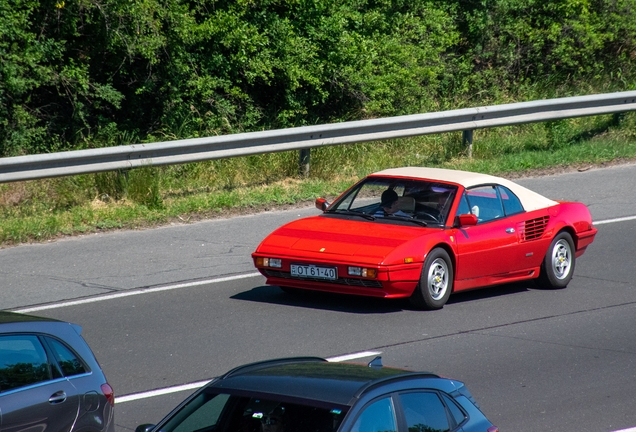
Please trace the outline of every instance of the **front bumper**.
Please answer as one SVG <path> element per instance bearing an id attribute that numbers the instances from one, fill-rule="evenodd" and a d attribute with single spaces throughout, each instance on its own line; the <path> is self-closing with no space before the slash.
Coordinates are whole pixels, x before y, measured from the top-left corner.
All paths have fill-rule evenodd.
<path id="1" fill-rule="evenodd" d="M 255 266 L 267 279 L 266 284 L 271 285 L 320 291 L 374 297 L 392 298 L 409 297 L 415 289 L 419 280 L 422 263 L 413 263 L 401 265 L 385 266 L 379 265 L 371 266 L 367 264 L 351 263 L 319 262 L 315 260 L 308 261 L 279 257 L 283 262 L 282 268 L 263 267 L 256 265 L 256 256 L 254 253 Z M 290 269 L 290 263 L 335 267 L 338 269 L 338 278 L 334 280 L 291 276 Z M 347 270 L 347 266 L 357 266 L 372 267 L 377 270 L 377 278 L 368 278 L 349 276 Z"/>

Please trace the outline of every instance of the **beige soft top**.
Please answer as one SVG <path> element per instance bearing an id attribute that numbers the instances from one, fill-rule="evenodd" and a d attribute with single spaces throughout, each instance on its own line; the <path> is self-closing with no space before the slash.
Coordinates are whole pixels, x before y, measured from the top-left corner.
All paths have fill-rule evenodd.
<path id="1" fill-rule="evenodd" d="M 458 184 L 466 188 L 480 185 L 491 184 L 498 184 L 506 187 L 512 191 L 520 200 L 525 210 L 529 211 L 552 206 L 558 203 L 515 183 L 503 178 L 485 174 L 456 170 L 422 167 L 403 167 L 383 170 L 372 174 L 373 175 L 395 176 L 426 179 L 454 183 Z"/>

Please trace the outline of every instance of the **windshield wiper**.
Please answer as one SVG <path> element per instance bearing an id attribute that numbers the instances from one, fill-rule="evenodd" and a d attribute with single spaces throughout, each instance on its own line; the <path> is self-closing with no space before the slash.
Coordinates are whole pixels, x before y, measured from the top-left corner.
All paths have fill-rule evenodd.
<path id="1" fill-rule="evenodd" d="M 346 210 L 330 210 L 326 212 L 328 213 L 332 213 L 345 215 L 358 216 L 368 220 L 373 220 L 377 219 L 373 216 L 368 214 L 352 211 Z"/>
<path id="2" fill-rule="evenodd" d="M 424 227 L 426 227 L 429 225 L 425 222 L 417 219 L 410 218 L 412 217 L 393 215 L 391 215 L 386 218 L 388 219 L 397 219 L 401 221 L 406 221 L 414 223 Z"/>

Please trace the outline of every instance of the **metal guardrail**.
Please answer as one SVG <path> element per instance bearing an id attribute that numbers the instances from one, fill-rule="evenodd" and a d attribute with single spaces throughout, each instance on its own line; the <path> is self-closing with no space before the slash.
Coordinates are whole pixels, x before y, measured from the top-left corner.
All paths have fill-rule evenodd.
<path id="1" fill-rule="evenodd" d="M 322 146 L 355 143 L 457 131 L 471 131 L 476 129 L 630 111 L 636 110 L 636 91 L 623 92 L 553 99 L 394 117 L 311 126 L 192 139 L 153 143 L 5 158 L 0 159 L 0 183 L 118 170 L 125 170 L 138 167 L 177 164 L 225 158 L 294 150 L 303 150 L 308 161 L 307 149 Z"/>

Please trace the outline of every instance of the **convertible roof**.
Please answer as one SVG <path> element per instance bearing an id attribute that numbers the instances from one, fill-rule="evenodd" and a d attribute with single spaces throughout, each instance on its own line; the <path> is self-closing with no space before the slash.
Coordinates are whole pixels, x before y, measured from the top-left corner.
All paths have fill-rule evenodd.
<path id="1" fill-rule="evenodd" d="M 511 181 L 500 177 L 485 174 L 456 170 L 422 167 L 402 167 L 382 170 L 371 175 L 394 176 L 416 178 L 446 182 L 455 183 L 467 188 L 488 184 L 499 184 L 508 188 L 520 199 L 525 210 L 529 211 L 552 206 L 558 203 Z"/>

